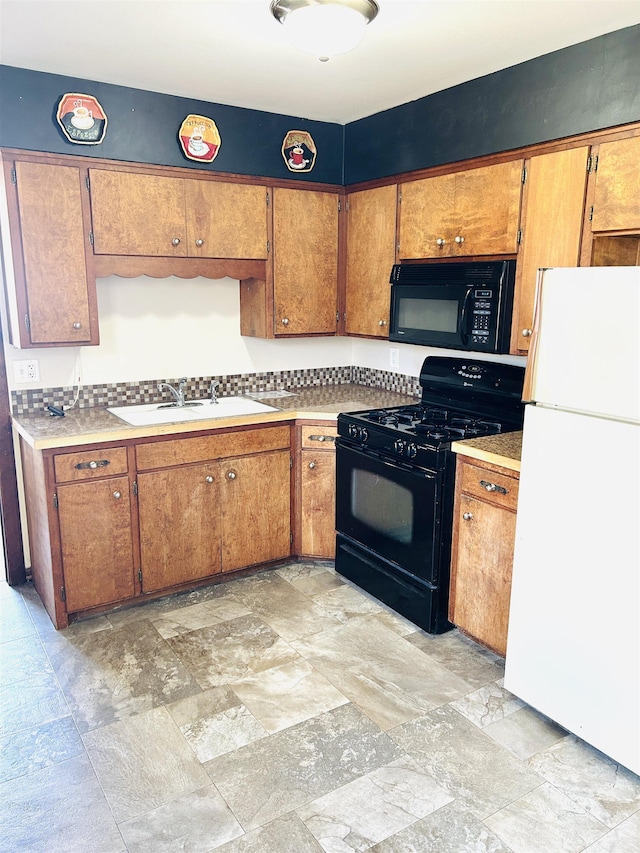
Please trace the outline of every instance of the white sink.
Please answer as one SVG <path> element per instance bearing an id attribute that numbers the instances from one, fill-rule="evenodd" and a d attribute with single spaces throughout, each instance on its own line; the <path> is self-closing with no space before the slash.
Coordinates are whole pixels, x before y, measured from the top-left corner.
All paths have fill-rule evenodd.
<path id="1" fill-rule="evenodd" d="M 186 405 L 182 407 L 167 407 L 167 404 L 156 403 L 115 407 L 109 407 L 108 411 L 133 426 L 143 426 L 176 423 L 189 423 L 194 421 L 234 417 L 259 413 L 280 411 L 277 408 L 245 397 L 221 397 L 215 404 L 208 400 L 204 401 L 198 401 L 198 405 Z"/>

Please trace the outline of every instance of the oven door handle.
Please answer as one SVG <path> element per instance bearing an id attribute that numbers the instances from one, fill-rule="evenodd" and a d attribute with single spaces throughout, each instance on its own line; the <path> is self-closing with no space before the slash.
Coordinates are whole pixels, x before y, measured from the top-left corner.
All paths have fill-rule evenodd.
<path id="1" fill-rule="evenodd" d="M 460 327 L 461 340 L 464 346 L 468 345 L 472 322 L 472 316 L 469 310 L 469 304 L 474 287 L 474 286 L 468 287 L 462 303 Z"/>

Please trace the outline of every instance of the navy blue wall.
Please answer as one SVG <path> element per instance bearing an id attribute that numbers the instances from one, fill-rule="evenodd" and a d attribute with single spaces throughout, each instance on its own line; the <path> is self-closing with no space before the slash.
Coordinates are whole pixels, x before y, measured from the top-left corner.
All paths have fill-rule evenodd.
<path id="1" fill-rule="evenodd" d="M 0 66 L 0 146 L 14 148 L 162 165 L 190 167 L 205 170 L 336 184 L 343 184 L 343 126 L 253 110 L 222 105 L 102 83 L 4 66 Z M 56 109 L 61 96 L 67 92 L 77 92 L 95 96 L 107 114 L 108 122 L 105 139 L 99 145 L 77 145 L 66 140 L 55 118 Z M 181 122 L 191 113 L 203 115 L 215 121 L 221 137 L 221 151 L 211 164 L 192 161 L 183 156 L 177 137 Z M 283 140 L 288 130 L 307 130 L 317 146 L 316 164 L 311 172 L 301 174 L 288 171 L 281 153 Z"/>
<path id="2" fill-rule="evenodd" d="M 349 124 L 345 128 L 345 181 L 347 185 L 502 151 L 640 120 L 640 25 L 614 32 L 477 79 Z"/>
<path id="3" fill-rule="evenodd" d="M 0 146 L 233 173 L 347 185 L 452 162 L 640 120 L 640 24 L 596 38 L 342 126 L 242 108 L 226 106 L 102 83 L 0 66 Z M 109 121 L 105 140 L 97 146 L 74 145 L 66 140 L 55 121 L 55 110 L 62 94 L 75 91 L 95 96 L 107 113 Z M 221 151 L 211 165 L 185 159 L 177 141 L 177 131 L 188 113 L 201 114 L 215 120 L 222 139 Z M 319 152 L 312 173 L 298 174 L 288 171 L 280 153 L 285 133 L 293 129 L 310 131 Z"/>

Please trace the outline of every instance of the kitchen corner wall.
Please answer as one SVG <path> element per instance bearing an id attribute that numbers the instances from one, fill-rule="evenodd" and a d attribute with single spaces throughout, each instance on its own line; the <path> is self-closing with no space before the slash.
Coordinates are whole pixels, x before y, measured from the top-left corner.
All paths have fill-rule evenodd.
<path id="1" fill-rule="evenodd" d="M 346 185 L 638 120 L 640 114 L 640 25 L 614 32 L 343 126 L 215 104 L 0 65 L 0 147 L 15 148 L 192 168 L 204 166 L 182 158 L 176 140 L 177 129 L 188 112 L 203 113 L 215 119 L 223 139 L 221 154 L 208 168 L 215 171 L 291 179 L 279 152 L 284 134 L 292 128 L 310 130 L 318 148 L 317 166 L 311 174 L 297 176 L 298 180 Z M 5 306 L 1 306 L 9 390 L 74 386 L 80 373 L 83 385 L 137 381 L 167 377 L 233 374 L 353 365 L 386 371 L 390 370 L 389 342 L 343 338 L 264 340 L 240 337 L 238 281 L 222 281 L 142 278 L 130 280 L 114 277 L 98 280 L 101 344 L 97 347 L 14 350 L 8 343 Z M 85 91 L 97 97 L 109 115 L 109 130 L 102 145 L 77 147 L 64 140 L 53 117 L 59 97 L 66 91 Z M 417 377 L 428 348 L 399 345 L 399 373 Z M 41 376 L 37 383 L 16 383 L 13 361 L 37 359 Z M 523 364 L 525 360 L 504 356 L 500 360 Z"/>

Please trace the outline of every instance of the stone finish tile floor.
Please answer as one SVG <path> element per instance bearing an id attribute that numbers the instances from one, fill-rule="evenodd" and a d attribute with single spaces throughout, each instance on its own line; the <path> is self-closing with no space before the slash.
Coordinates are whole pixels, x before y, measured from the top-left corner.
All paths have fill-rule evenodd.
<path id="1" fill-rule="evenodd" d="M 338 576 L 329 562 L 290 562 L 272 570 L 87 619 L 56 633 L 30 584 L 15 590 L 0 582 L 0 847 L 4 853 L 348 853 L 634 853 L 640 851 L 640 779 L 524 704 L 503 688 L 503 661 L 455 630 L 439 636 L 426 634 Z"/>

